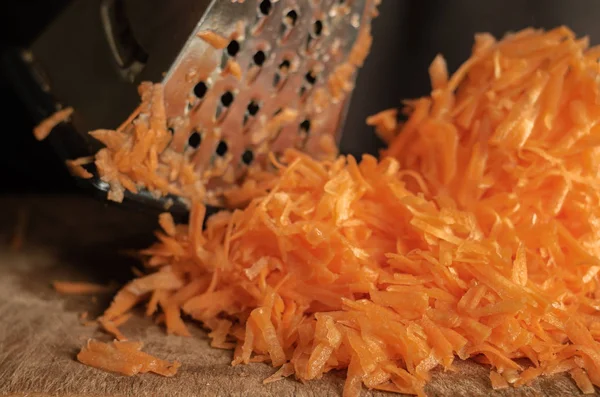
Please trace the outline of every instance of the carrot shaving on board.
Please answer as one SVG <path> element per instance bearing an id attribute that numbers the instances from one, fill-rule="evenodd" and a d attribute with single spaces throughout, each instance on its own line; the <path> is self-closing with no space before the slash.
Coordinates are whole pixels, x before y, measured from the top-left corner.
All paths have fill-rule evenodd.
<path id="1" fill-rule="evenodd" d="M 206 207 L 192 199 L 190 225 L 175 225 L 170 216 L 161 214 L 158 242 L 142 252 L 149 274 L 131 282 L 118 293 L 103 318 L 114 322 L 141 302 L 148 302 L 147 313 L 164 323 L 169 334 L 190 335 L 181 318 L 184 313 L 209 329 L 213 347 L 234 349 L 232 365 L 266 362 L 280 368 L 267 382 L 293 375 L 303 381 L 318 379 L 333 369 L 347 369 L 344 397 L 359 396 L 362 387 L 423 396 L 431 371 L 439 366 L 451 370 L 454 359 L 473 359 L 492 367 L 490 378 L 493 388 L 527 385 L 540 376 L 568 372 L 586 394 L 600 384 L 600 172 L 600 95 L 597 51 L 586 52 L 587 43 L 562 26 L 549 32 L 527 29 L 497 41 L 489 34 L 477 35 L 471 58 L 451 76 L 442 57 L 437 56 L 429 70 L 433 88 L 431 96 L 407 102 L 408 121 L 398 124 L 394 110 L 376 115 L 368 121 L 379 128 L 389 145 L 380 160 L 366 154 L 360 162 L 350 156 L 324 161 L 290 149 L 272 164 L 277 172 L 246 180 L 242 210 L 222 211 L 208 218 L 203 231 Z M 149 145 L 162 145 L 160 132 L 147 139 L 144 134 L 104 140 L 117 151 L 98 155 L 103 177 L 120 195 L 128 182 L 119 176 L 131 156 L 118 155 L 118 145 L 125 144 L 132 155 L 144 158 Z M 165 173 L 140 167 L 126 174 L 135 183 L 156 177 L 158 187 Z M 159 106 L 151 100 L 161 97 L 160 87 L 141 87 L 146 107 Z M 135 128 L 147 133 L 152 122 L 143 118 L 135 122 Z M 329 83 L 343 91 L 342 77 L 343 67 Z M 160 109 L 152 114 L 159 131 L 164 125 Z"/>
<path id="2" fill-rule="evenodd" d="M 583 369 L 577 368 L 570 371 L 570 375 L 584 394 L 594 394 L 595 390 L 593 385 L 589 378 Z"/>
<path id="3" fill-rule="evenodd" d="M 495 390 L 504 389 L 509 387 L 509 385 L 502 375 L 495 371 L 491 371 L 490 374 L 490 379 L 492 387 Z"/>
<path id="4" fill-rule="evenodd" d="M 150 372 L 167 377 L 173 377 L 181 365 L 178 361 L 170 362 L 159 359 L 147 353 L 141 351 L 143 342 L 117 341 L 110 343 L 105 343 L 90 339 L 78 354 L 77 359 L 84 364 L 97 368 L 130 376 L 142 373 Z"/>
<path id="5" fill-rule="evenodd" d="M 58 293 L 65 295 L 92 295 L 97 294 L 108 293 L 114 291 L 114 286 L 108 285 L 104 285 L 93 283 L 83 282 L 59 281 L 55 281 L 51 283 L 53 287 Z"/>

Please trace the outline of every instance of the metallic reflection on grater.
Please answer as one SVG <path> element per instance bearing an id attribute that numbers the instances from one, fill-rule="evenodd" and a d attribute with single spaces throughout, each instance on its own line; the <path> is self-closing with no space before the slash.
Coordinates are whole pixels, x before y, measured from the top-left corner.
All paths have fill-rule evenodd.
<path id="1" fill-rule="evenodd" d="M 168 150 L 186 154 L 200 174 L 210 176 L 205 181 L 210 198 L 226 186 L 239 182 L 251 164 L 265 164 L 269 153 L 279 154 L 288 147 L 296 148 L 319 158 L 331 156 L 338 142 L 356 73 L 369 48 L 371 19 L 376 15 L 377 0 L 237 0 L 164 2 L 156 0 L 82 0 L 74 2 L 33 46 L 28 58 L 43 88 L 62 104 L 74 107 L 77 113 L 73 123 L 80 136 L 96 128 L 115 128 L 135 107 L 137 100 L 135 87 L 143 81 L 163 81 L 167 117 L 172 137 Z M 98 149 L 97 143 L 85 137 L 90 153 Z"/>

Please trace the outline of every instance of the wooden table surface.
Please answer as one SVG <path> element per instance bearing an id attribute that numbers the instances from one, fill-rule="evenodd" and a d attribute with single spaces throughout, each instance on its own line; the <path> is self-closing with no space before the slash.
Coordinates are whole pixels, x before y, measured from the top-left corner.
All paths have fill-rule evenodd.
<path id="1" fill-rule="evenodd" d="M 176 396 L 341 396 L 344 378 L 342 373 L 327 374 L 323 379 L 305 384 L 289 379 L 263 386 L 262 380 L 273 373 L 273 369 L 264 364 L 230 367 L 231 352 L 210 348 L 205 334 L 199 326 L 191 326 L 193 338 L 185 338 L 166 335 L 161 327 L 138 315 L 123 327 L 123 332 L 131 339 L 145 342 L 144 350 L 165 359 L 181 361 L 183 365 L 175 378 L 165 378 L 150 374 L 133 377 L 115 375 L 84 366 L 76 361 L 75 356 L 88 338 L 111 339 L 92 327 L 80 325 L 79 315 L 86 310 L 92 317 L 101 313 L 111 299 L 110 295 L 96 297 L 62 297 L 49 286 L 52 280 L 107 282 L 113 280 L 124 282 L 131 276 L 130 269 L 136 261 L 120 254 L 121 250 L 145 247 L 152 239 L 152 232 L 156 226 L 154 217 L 77 196 L 61 197 L 0 197 L 0 357 L 0 395 L 55 396 Z M 537 380 L 531 387 L 494 392 L 491 388 L 485 367 L 469 362 L 459 362 L 457 373 L 436 372 L 426 389 L 428 396 L 546 396 L 551 397 L 581 395 L 574 384 L 566 375 Z M 14 230 L 19 209 L 24 209 L 29 218 L 23 248 L 12 253 L 6 244 Z M 362 396 L 394 396 L 386 393 L 372 393 L 365 390 Z"/>

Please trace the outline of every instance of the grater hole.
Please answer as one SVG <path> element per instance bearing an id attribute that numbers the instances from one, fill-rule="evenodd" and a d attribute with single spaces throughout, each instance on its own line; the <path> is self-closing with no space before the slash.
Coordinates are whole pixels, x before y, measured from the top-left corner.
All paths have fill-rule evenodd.
<path id="1" fill-rule="evenodd" d="M 260 13 L 266 16 L 269 15 L 270 12 L 272 8 L 272 2 L 269 0 L 263 0 L 259 5 L 259 9 Z"/>
<path id="2" fill-rule="evenodd" d="M 316 20 L 313 26 L 313 32 L 315 36 L 320 37 L 323 32 L 323 22 L 320 20 Z"/>
<path id="3" fill-rule="evenodd" d="M 202 137 L 200 133 L 196 131 L 193 132 L 188 139 L 188 145 L 194 149 L 197 149 L 200 145 L 202 141 Z"/>
<path id="4" fill-rule="evenodd" d="M 283 73 L 287 73 L 289 70 L 291 66 L 291 61 L 284 59 L 280 64 L 278 68 Z"/>
<path id="5" fill-rule="evenodd" d="M 305 119 L 300 125 L 300 130 L 306 133 L 309 133 L 310 131 L 311 125 L 311 121 L 307 119 Z"/>
<path id="6" fill-rule="evenodd" d="M 254 116 L 258 113 L 260 109 L 260 105 L 256 102 L 255 101 L 251 101 L 248 106 L 247 109 L 248 113 L 250 116 Z"/>
<path id="7" fill-rule="evenodd" d="M 295 10 L 291 10 L 286 14 L 285 19 L 285 21 L 288 26 L 295 26 L 296 23 L 298 18 L 298 14 Z"/>
<path id="8" fill-rule="evenodd" d="M 291 67 L 291 61 L 287 59 L 285 59 L 279 64 L 278 69 L 274 76 L 273 85 L 273 86 L 277 87 L 281 82 L 284 76 L 287 75 Z"/>
<path id="9" fill-rule="evenodd" d="M 231 40 L 227 47 L 227 52 L 231 57 L 235 57 L 238 53 L 240 50 L 240 45 L 238 41 L 236 40 Z"/>
<path id="10" fill-rule="evenodd" d="M 316 72 L 315 72 L 311 70 L 305 75 L 305 79 L 310 85 L 314 85 L 317 81 L 317 77 Z"/>
<path id="11" fill-rule="evenodd" d="M 228 107 L 232 104 L 234 100 L 234 96 L 232 92 L 230 91 L 226 91 L 221 97 L 221 103 L 224 107 Z"/>
<path id="12" fill-rule="evenodd" d="M 244 164 L 249 165 L 253 162 L 254 158 L 254 154 L 252 150 L 248 149 L 244 151 L 244 152 L 242 155 L 242 160 Z"/>
<path id="13" fill-rule="evenodd" d="M 206 95 L 208 88 L 206 84 L 206 83 L 201 81 L 195 85 L 193 90 L 194 94 L 197 98 L 201 99 Z"/>
<path id="14" fill-rule="evenodd" d="M 172 135 L 176 134 L 175 133 L 175 129 L 171 127 L 169 128 L 168 129 L 169 133 Z"/>
<path id="15" fill-rule="evenodd" d="M 264 63 L 266 59 L 266 54 L 261 49 L 254 54 L 253 59 L 254 63 L 258 66 L 262 66 Z"/>
<path id="16" fill-rule="evenodd" d="M 225 156 L 227 153 L 229 148 L 228 147 L 227 143 L 223 140 L 221 140 L 218 145 L 216 149 L 216 154 L 221 157 Z"/>

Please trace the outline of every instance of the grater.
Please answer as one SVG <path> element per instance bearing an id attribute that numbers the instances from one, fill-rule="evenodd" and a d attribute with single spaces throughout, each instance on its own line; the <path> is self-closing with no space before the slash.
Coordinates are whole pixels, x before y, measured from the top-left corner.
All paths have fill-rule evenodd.
<path id="1" fill-rule="evenodd" d="M 173 134 L 168 149 L 183 154 L 191 159 L 199 175 L 212 175 L 204 181 L 210 197 L 215 198 L 228 185 L 240 182 L 250 167 L 265 167 L 269 153 L 279 154 L 287 148 L 295 148 L 318 158 L 331 157 L 340 138 L 357 69 L 361 65 L 370 44 L 371 19 L 376 16 L 378 0 L 176 0 L 74 0 L 22 56 L 35 83 L 45 96 L 46 114 L 64 105 L 76 108 L 69 126 L 60 126 L 49 136 L 64 159 L 94 154 L 101 146 L 86 133 L 101 128 L 116 128 L 138 105 L 137 86 L 144 81 L 163 82 L 168 129 Z M 145 191 L 126 197 L 136 202 L 161 206 L 177 197 L 158 197 Z M 109 189 L 106 184 L 96 177 L 88 182 L 103 193 Z M 221 204 L 215 199 L 209 204 Z"/>

